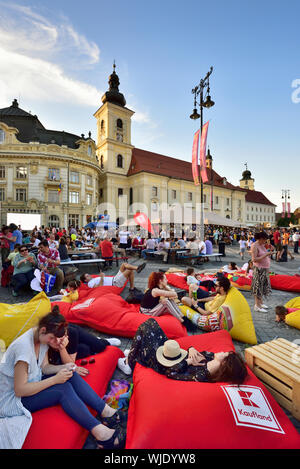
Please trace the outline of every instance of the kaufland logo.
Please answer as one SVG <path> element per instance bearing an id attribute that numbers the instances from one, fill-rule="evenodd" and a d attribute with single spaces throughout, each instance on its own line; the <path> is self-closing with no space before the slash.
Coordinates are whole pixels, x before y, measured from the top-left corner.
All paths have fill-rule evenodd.
<path id="1" fill-rule="evenodd" d="M 221 386 L 226 396 L 234 417 L 237 426 L 245 426 L 280 433 L 284 433 L 266 397 L 261 388 L 253 386 L 241 386 L 230 385 L 226 386 Z"/>

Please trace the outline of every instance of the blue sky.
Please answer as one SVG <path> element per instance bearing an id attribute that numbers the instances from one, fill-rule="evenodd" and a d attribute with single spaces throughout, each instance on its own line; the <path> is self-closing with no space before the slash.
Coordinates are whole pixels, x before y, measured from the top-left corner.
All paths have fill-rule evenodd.
<path id="1" fill-rule="evenodd" d="M 0 0 L 0 107 L 7 107 L 15 97 L 20 99 L 20 106 L 38 116 L 46 127 L 81 134 L 92 130 L 92 136 L 96 137 L 96 123 L 93 114 L 101 104 L 101 97 L 108 87 L 107 81 L 115 58 L 120 82 L 120 91 L 125 95 L 127 106 L 136 112 L 132 125 L 132 142 L 135 147 L 190 161 L 193 135 L 200 124 L 189 119 L 193 106 L 192 89 L 213 65 L 210 93 L 216 105 L 209 110 L 205 110 L 204 121 L 210 120 L 208 140 L 216 171 L 237 185 L 246 161 L 255 179 L 255 188 L 261 191 L 281 208 L 281 189 L 291 189 L 292 210 L 300 205 L 300 189 L 298 184 L 300 91 L 300 45 L 299 28 L 300 2 L 217 0 L 208 2 L 189 0 L 182 2 L 167 0 L 135 0 L 107 2 L 100 0 L 88 0 L 84 3 L 74 0 L 13 1 L 8 3 Z"/>

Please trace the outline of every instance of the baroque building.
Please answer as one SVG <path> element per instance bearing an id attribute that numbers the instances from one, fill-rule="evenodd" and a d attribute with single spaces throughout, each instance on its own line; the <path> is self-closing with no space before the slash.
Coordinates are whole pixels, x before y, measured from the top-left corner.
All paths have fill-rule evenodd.
<path id="1" fill-rule="evenodd" d="M 15 99 L 10 107 L 0 109 L 0 188 L 1 224 L 7 224 L 7 213 L 32 214 L 40 214 L 40 224 L 46 226 L 56 226 L 67 227 L 71 225 L 81 226 L 92 220 L 98 201 L 98 193 L 100 170 L 96 155 L 96 145 L 90 134 L 87 138 L 62 131 L 57 131 L 46 129 L 37 117 L 21 109 Z"/>

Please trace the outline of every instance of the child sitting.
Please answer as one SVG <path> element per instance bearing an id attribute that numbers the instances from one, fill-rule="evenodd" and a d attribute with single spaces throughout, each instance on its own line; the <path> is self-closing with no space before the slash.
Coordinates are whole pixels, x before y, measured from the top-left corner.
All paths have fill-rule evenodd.
<path id="1" fill-rule="evenodd" d="M 73 303 L 79 299 L 79 294 L 78 289 L 81 283 L 80 281 L 76 280 L 71 280 L 67 285 L 67 289 L 65 290 L 61 290 L 60 293 L 62 294 L 53 296 L 50 299 L 50 301 L 60 301 L 69 303 Z"/>

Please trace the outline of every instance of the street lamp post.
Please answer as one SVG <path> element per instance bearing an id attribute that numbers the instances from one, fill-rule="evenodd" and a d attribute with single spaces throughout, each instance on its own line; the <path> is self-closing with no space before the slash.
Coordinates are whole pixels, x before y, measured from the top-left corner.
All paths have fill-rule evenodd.
<path id="1" fill-rule="evenodd" d="M 284 210 L 284 215 L 283 213 L 284 217 L 283 218 L 285 217 L 287 210 L 288 212 L 287 207 L 287 199 L 289 202 L 290 198 L 290 190 L 282 190 L 282 199 L 286 200 L 285 201 Z"/>
<path id="2" fill-rule="evenodd" d="M 208 108 L 212 107 L 215 103 L 211 99 L 210 95 L 209 78 L 213 70 L 212 66 L 209 71 L 203 79 L 201 79 L 199 84 L 192 89 L 192 94 L 194 94 L 194 108 L 193 112 L 189 117 L 194 120 L 200 118 L 200 135 L 202 135 L 203 121 L 203 107 Z M 201 240 L 204 240 L 204 218 L 203 195 L 203 182 L 200 174 L 200 181 L 201 201 L 200 224 L 200 236 Z M 204 102 L 204 90 L 207 89 L 207 93 Z M 196 105 L 198 104 L 200 110 L 200 114 L 198 114 Z M 197 97 L 199 97 L 199 101 L 197 101 Z"/>

